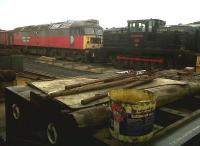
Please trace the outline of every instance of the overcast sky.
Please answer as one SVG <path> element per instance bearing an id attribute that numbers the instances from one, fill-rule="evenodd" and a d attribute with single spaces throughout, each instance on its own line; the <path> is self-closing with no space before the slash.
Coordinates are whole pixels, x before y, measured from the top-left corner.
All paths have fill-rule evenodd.
<path id="1" fill-rule="evenodd" d="M 199 8 L 200 4 L 200 0 L 0 0 L 0 29 L 12 29 L 21 26 L 41 24 L 57 22 L 69 20 L 77 20 L 94 19 L 98 19 L 101 26 L 105 28 L 116 27 L 120 27 L 126 26 L 127 20 L 139 19 L 158 18 L 164 20 L 169 24 L 187 23 L 200 20 L 200 10 Z"/>

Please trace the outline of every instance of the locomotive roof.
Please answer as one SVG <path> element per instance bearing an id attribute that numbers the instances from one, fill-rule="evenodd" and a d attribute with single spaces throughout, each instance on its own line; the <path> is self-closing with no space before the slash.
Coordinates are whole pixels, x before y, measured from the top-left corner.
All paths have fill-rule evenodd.
<path id="1" fill-rule="evenodd" d="M 187 24 L 187 26 L 198 27 L 200 27 L 200 23 L 190 23 L 192 24 Z"/>
<path id="2" fill-rule="evenodd" d="M 105 32 L 109 32 L 118 33 L 127 32 L 127 27 L 121 27 L 117 28 L 113 27 L 114 28 L 110 28 L 103 31 Z"/>
<path id="3" fill-rule="evenodd" d="M 167 31 L 177 31 L 181 32 L 186 31 L 195 30 L 198 28 L 191 25 L 187 24 L 185 25 L 178 25 L 164 26 L 159 29 L 160 32 Z"/>
<path id="4" fill-rule="evenodd" d="M 160 19 L 140 19 L 138 20 L 130 20 L 126 21 L 129 23 L 130 22 L 141 22 L 153 20 L 160 21 L 166 23 L 166 22 Z"/>
<path id="5" fill-rule="evenodd" d="M 54 23 L 49 24 L 35 25 L 20 27 L 19 27 L 13 30 L 16 31 L 31 31 L 40 30 L 44 30 L 53 29 L 51 30 L 58 29 L 62 29 L 66 28 L 65 29 L 74 27 L 78 27 L 89 26 L 94 27 L 99 26 L 100 28 L 99 24 L 99 21 L 94 19 L 90 19 L 88 20 L 72 21 L 71 20 L 69 21 Z"/>
<path id="6" fill-rule="evenodd" d="M 200 24 L 200 21 L 195 21 L 197 22 L 189 23 L 192 24 Z"/>

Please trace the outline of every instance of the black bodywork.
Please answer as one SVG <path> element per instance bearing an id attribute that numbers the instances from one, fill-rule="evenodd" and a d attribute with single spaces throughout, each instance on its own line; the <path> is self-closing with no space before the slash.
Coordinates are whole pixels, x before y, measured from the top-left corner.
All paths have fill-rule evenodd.
<path id="1" fill-rule="evenodd" d="M 104 31 L 104 46 L 102 49 L 105 55 L 105 58 L 115 60 L 115 62 L 118 55 L 134 58 L 134 57 L 145 58 L 152 60 L 159 58 L 163 60 L 162 65 L 165 66 L 170 64 L 175 65 L 183 65 L 188 66 L 194 65 L 195 61 L 195 54 L 200 52 L 200 39 L 199 28 L 200 30 L 199 24 L 193 23 L 194 24 L 183 25 L 165 26 L 165 22 L 161 20 L 157 19 L 146 19 L 144 20 L 127 20 L 128 24 L 127 27 L 121 28 L 114 28 L 108 29 Z M 143 63 L 153 63 L 150 61 L 144 61 L 146 62 L 140 61 Z M 125 59 L 121 61 L 131 61 Z"/>

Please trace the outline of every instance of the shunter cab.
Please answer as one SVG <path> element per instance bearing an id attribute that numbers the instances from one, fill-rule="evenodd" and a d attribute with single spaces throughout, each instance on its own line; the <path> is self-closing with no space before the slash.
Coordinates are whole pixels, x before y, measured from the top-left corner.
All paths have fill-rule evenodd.
<path id="1" fill-rule="evenodd" d="M 166 24 L 165 21 L 157 19 L 145 19 L 143 20 L 128 20 L 128 31 L 130 38 L 130 45 L 135 48 L 152 47 L 156 45 L 156 37 L 158 29 Z"/>
<path id="2" fill-rule="evenodd" d="M 128 23 L 126 27 L 120 28 L 112 28 L 104 31 L 104 47 L 103 47 L 106 53 L 108 60 L 117 66 L 120 64 L 120 66 L 127 66 L 133 68 L 137 68 L 139 67 L 144 68 L 142 67 L 143 65 L 152 66 L 147 64 L 162 64 L 163 62 L 163 58 L 156 54 L 160 54 L 159 42 L 158 41 L 159 36 L 158 32 L 159 28 L 165 26 L 165 21 L 158 19 L 144 19 L 142 20 L 128 20 L 127 23 Z"/>
<path id="3" fill-rule="evenodd" d="M 165 21 L 164 21 L 157 19 L 145 19 L 143 20 L 128 20 L 127 23 L 128 23 L 127 27 L 119 28 L 114 28 L 108 29 L 104 31 L 104 47 L 109 48 L 123 48 L 124 51 L 127 47 L 128 49 L 135 48 L 154 47 L 158 44 L 156 44 L 157 38 L 157 32 L 159 28 L 165 26 Z"/>

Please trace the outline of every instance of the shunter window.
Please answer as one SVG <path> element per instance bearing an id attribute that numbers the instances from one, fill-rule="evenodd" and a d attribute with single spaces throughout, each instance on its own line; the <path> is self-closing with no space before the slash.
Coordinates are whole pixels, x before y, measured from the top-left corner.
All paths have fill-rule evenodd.
<path id="1" fill-rule="evenodd" d="M 146 24 L 141 22 L 133 22 L 135 23 L 130 23 L 130 24 L 129 28 L 130 26 L 130 31 L 133 32 L 145 32 L 146 30 Z"/>
<path id="2" fill-rule="evenodd" d="M 150 22 L 149 20 L 148 31 L 151 32 L 155 31 L 155 21 L 153 20 L 151 21 Z"/>
<path id="3" fill-rule="evenodd" d="M 137 31 L 136 28 L 136 23 L 131 23 L 130 26 L 130 28 L 132 32 L 136 32 Z"/>
<path id="4" fill-rule="evenodd" d="M 149 21 L 149 26 L 148 31 L 151 32 L 152 32 L 153 26 L 153 21 Z"/>
<path id="5" fill-rule="evenodd" d="M 139 30 L 138 28 L 139 32 L 145 32 L 145 24 L 143 23 L 139 23 L 138 26 Z"/>

